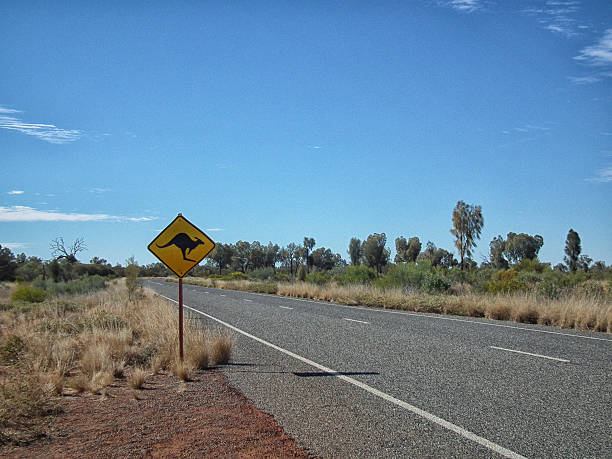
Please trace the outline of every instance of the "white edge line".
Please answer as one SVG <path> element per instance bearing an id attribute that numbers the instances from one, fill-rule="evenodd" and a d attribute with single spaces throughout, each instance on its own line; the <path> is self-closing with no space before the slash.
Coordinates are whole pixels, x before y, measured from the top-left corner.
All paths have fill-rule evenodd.
<path id="1" fill-rule="evenodd" d="M 342 318 L 347 321 L 356 322 L 364 324 L 369 324 L 369 322 L 353 319 L 347 318 L 346 318 Z"/>
<path id="2" fill-rule="evenodd" d="M 200 314 L 213 320 L 241 334 L 258 342 L 329 374 L 335 376 L 372 394 L 403 408 L 436 424 L 448 430 L 452 431 L 501 455 L 509 458 L 526 459 L 525 457 L 452 423 L 410 404 L 378 390 L 368 385 L 308 359 L 255 336 L 219 319 L 189 306 L 183 305 L 185 308 Z M 178 303 L 177 301 L 159 294 L 158 295 L 174 303 Z"/>
<path id="3" fill-rule="evenodd" d="M 516 350 L 498 347 L 494 346 L 490 346 L 490 348 L 500 350 L 516 353 L 532 356 L 548 359 L 552 360 L 566 363 L 570 363 L 570 360 L 553 357 L 538 354 L 532 353 Z"/>
<path id="4" fill-rule="evenodd" d="M 284 306 L 279 306 L 279 308 L 287 309 L 292 310 L 295 308 Z"/>

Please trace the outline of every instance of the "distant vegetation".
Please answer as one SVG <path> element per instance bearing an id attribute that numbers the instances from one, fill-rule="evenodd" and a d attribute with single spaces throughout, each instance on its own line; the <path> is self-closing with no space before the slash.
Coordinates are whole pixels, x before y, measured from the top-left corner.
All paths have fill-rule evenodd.
<path id="1" fill-rule="evenodd" d="M 452 214 L 450 231 L 454 238 L 459 261 L 451 251 L 437 246 L 429 240 L 424 245 L 417 236 L 395 238 L 396 254 L 392 263 L 386 233 L 372 233 L 362 240 L 354 236 L 347 242 L 348 263 L 341 255 L 323 247 L 317 247 L 315 239 L 307 236 L 300 242 L 290 243 L 283 247 L 270 241 L 266 246 L 258 241 L 239 241 L 232 244 L 220 243 L 205 261 L 190 272 L 189 277 L 204 278 L 221 286 L 239 288 L 271 293 L 327 297 L 331 295 L 337 300 L 349 290 L 359 292 L 360 297 L 345 298 L 345 302 L 415 309 L 422 308 L 467 315 L 479 315 L 571 327 L 612 331 L 611 306 L 612 268 L 582 253 L 580 235 L 571 228 L 566 238 L 564 263 L 553 266 L 538 259 L 538 254 L 544 243 L 542 236 L 511 232 L 494 237 L 489 243 L 489 256 L 479 264 L 473 258 L 473 252 L 479 240 L 484 221 L 482 208 L 459 201 Z M 101 287 L 107 279 L 125 276 L 127 285 L 136 285 L 136 277 L 165 277 L 171 274 L 161 262 L 140 266 L 133 257 L 125 261 L 127 266 L 113 265 L 95 256 L 87 264 L 78 262 L 77 255 L 86 247 L 82 238 L 67 247 L 62 238 L 55 238 L 50 246 L 54 258 L 46 261 L 23 254 L 14 255 L 9 249 L 0 247 L 0 280 L 17 280 L 28 287 L 20 287 L 18 295 L 27 295 L 33 301 L 62 293 L 78 293 Z M 575 319 L 550 317 L 551 304 L 581 305 L 583 311 L 585 300 L 589 305 L 589 320 L 575 312 Z M 511 303 L 510 297 L 517 298 L 537 312 L 526 314 L 496 313 L 481 304 Z M 328 293 L 342 287 L 343 294 Z M 388 293 L 395 299 L 381 300 Z M 368 301 L 362 294 L 371 291 Z M 438 307 L 422 306 L 434 302 Z M 399 302 L 398 295 L 406 297 Z"/>

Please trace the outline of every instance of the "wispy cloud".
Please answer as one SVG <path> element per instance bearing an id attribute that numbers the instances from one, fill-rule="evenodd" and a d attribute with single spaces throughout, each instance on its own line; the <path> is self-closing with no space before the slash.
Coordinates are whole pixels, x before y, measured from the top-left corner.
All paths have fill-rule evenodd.
<path id="1" fill-rule="evenodd" d="M 597 171 L 596 176 L 586 179 L 586 181 L 594 183 L 608 183 L 612 182 L 612 165 L 611 165 Z"/>
<path id="2" fill-rule="evenodd" d="M 19 132 L 36 137 L 47 142 L 55 144 L 63 144 L 77 140 L 83 135 L 82 131 L 71 129 L 62 129 L 52 124 L 30 123 L 25 123 L 20 119 L 12 115 L 23 112 L 17 110 L 0 107 L 0 128 Z"/>
<path id="3" fill-rule="evenodd" d="M 548 0 L 543 7 L 533 7 L 523 10 L 523 12 L 536 17 L 538 21 L 544 29 L 556 34 L 562 35 L 569 38 L 578 35 L 584 30 L 589 28 L 589 26 L 578 23 L 574 16 L 580 9 L 580 1 L 568 1 Z"/>
<path id="4" fill-rule="evenodd" d="M 20 190 L 14 190 L 7 192 L 7 194 L 12 195 L 19 195 L 24 194 L 24 191 Z"/>
<path id="5" fill-rule="evenodd" d="M 612 65 L 612 29 L 607 29 L 604 34 L 595 45 L 585 47 L 578 56 L 574 57 L 574 59 L 581 61 L 589 65 L 596 66 L 607 66 Z"/>
<path id="6" fill-rule="evenodd" d="M 207 228 L 206 231 L 211 232 L 215 232 L 224 231 L 224 229 L 222 228 Z"/>
<path id="7" fill-rule="evenodd" d="M 461 11 L 470 12 L 475 11 L 482 8 L 482 0 L 450 0 L 450 6 L 455 9 Z"/>
<path id="8" fill-rule="evenodd" d="M 596 70 L 589 75 L 577 77 L 571 77 L 568 79 L 577 84 L 587 84 L 596 83 L 607 78 L 612 78 L 612 29 L 607 29 L 602 37 L 593 45 L 585 47 L 581 50 L 579 55 L 575 56 L 574 59 Z"/>
<path id="9" fill-rule="evenodd" d="M 472 12 L 482 8 L 483 0 L 446 0 L 439 3 L 443 6 L 450 7 L 458 11 L 468 12 Z"/>
<path id="10" fill-rule="evenodd" d="M 0 206 L 0 222 L 73 222 L 100 222 L 104 221 L 119 222 L 144 222 L 156 220 L 156 217 L 134 217 L 116 216 L 104 214 L 67 213 L 56 211 L 45 211 L 26 206 L 14 206 L 8 207 Z"/>
<path id="11" fill-rule="evenodd" d="M 18 242 L 13 243 L 7 242 L 0 242 L 0 246 L 4 247 L 2 248 L 7 248 L 11 250 L 21 249 L 25 248 L 30 244 Z"/>

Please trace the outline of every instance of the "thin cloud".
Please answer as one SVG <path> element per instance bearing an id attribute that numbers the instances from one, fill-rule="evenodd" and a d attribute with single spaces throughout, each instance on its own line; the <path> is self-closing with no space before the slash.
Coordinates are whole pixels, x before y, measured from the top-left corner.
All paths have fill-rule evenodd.
<path id="1" fill-rule="evenodd" d="M 444 3 L 444 5 L 452 8 L 459 11 L 468 12 L 472 12 L 482 8 L 482 4 L 481 0 L 451 0 Z"/>
<path id="2" fill-rule="evenodd" d="M 608 183 L 612 182 L 612 165 L 611 165 L 597 171 L 596 176 L 585 180 L 589 181 L 587 182 L 596 183 Z"/>
<path id="3" fill-rule="evenodd" d="M 134 217 L 116 216 L 105 214 L 66 213 L 58 211 L 45 211 L 26 206 L 12 206 L 10 207 L 0 206 L 0 222 L 101 222 L 105 221 L 118 222 L 144 222 L 156 220 L 156 217 Z"/>
<path id="4" fill-rule="evenodd" d="M 224 231 L 224 229 L 222 228 L 207 228 L 206 231 L 211 232 L 215 232 Z"/>
<path id="5" fill-rule="evenodd" d="M 24 194 L 24 191 L 20 190 L 14 190 L 7 192 L 7 194 L 12 195 L 19 195 Z"/>
<path id="6" fill-rule="evenodd" d="M 581 50 L 579 55 L 575 56 L 574 59 L 584 64 L 597 70 L 589 75 L 577 77 L 570 77 L 570 81 L 579 84 L 590 84 L 599 82 L 607 78 L 612 78 L 612 29 L 607 29 L 603 35 L 596 44 L 586 47 Z"/>
<path id="7" fill-rule="evenodd" d="M 11 250 L 22 249 L 28 247 L 29 244 L 25 243 L 18 242 L 16 243 L 4 242 L 0 242 L 0 246 L 4 248 L 7 248 Z"/>
<path id="8" fill-rule="evenodd" d="M 602 38 L 594 45 L 586 47 L 582 50 L 578 56 L 573 58 L 592 66 L 607 66 L 612 65 L 612 29 L 607 29 Z"/>
<path id="9" fill-rule="evenodd" d="M 55 144 L 65 144 L 79 139 L 84 134 L 79 130 L 59 128 L 52 124 L 30 123 L 26 123 L 14 116 L 9 116 L 22 112 L 17 110 L 0 107 L 0 128 L 19 132 L 36 137 L 44 141 Z"/>
<path id="10" fill-rule="evenodd" d="M 546 2 L 543 8 L 529 8 L 522 11 L 528 15 L 535 16 L 544 29 L 556 34 L 564 36 L 568 38 L 579 35 L 581 31 L 589 28 L 589 26 L 583 25 L 578 25 L 576 20 L 573 16 L 580 10 L 580 2 L 576 1 L 556 1 L 552 0 Z"/>

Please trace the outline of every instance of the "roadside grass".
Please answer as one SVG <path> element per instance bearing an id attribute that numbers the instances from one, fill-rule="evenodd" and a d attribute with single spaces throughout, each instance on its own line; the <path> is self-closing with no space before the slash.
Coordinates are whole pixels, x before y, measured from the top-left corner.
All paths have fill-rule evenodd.
<path id="1" fill-rule="evenodd" d="M 57 413 L 61 396 L 84 394 L 104 394 L 122 378 L 131 389 L 142 389 L 148 375 L 161 372 L 175 373 L 182 381 L 189 380 L 196 369 L 203 370 L 230 357 L 233 342 L 230 336 L 201 328 L 197 323 L 186 321 L 184 325 L 185 363 L 178 360 L 178 315 L 175 308 L 166 301 L 145 290 L 132 301 L 128 301 L 128 293 L 124 281 L 116 281 L 105 289 L 86 294 L 53 296 L 36 303 L 10 300 L 17 286 L 3 286 L 0 290 L 0 445 L 26 443 L 44 434 L 49 415 Z M 223 357 L 219 357 L 218 347 L 225 349 Z"/>
<path id="2" fill-rule="evenodd" d="M 487 294 L 472 293 L 469 289 L 454 288 L 458 294 L 428 294 L 417 292 L 407 292 L 398 288 L 385 288 L 356 284 L 342 286 L 332 283 L 319 285 L 303 282 L 253 282 L 246 280 L 226 280 L 189 277 L 184 279 L 185 283 L 199 285 L 206 287 L 275 294 L 283 296 L 333 302 L 350 305 L 382 308 L 425 313 L 446 314 L 510 321 L 521 323 L 547 325 L 562 328 L 612 333 L 612 297 L 578 290 L 555 298 L 550 298 L 530 292 Z M 174 278 L 166 278 L 167 281 L 176 282 Z"/>

